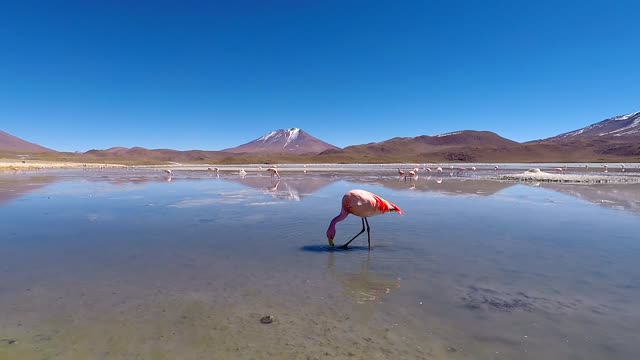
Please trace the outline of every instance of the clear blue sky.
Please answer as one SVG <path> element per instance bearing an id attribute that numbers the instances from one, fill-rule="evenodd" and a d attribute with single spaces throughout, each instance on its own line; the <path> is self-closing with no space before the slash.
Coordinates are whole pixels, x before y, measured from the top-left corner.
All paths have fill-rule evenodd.
<path id="1" fill-rule="evenodd" d="M 315 136 L 339 146 L 385 140 L 391 137 L 441 133 L 461 129 L 489 130 L 518 141 L 536 139 L 575 129 L 611 116 L 640 110 L 640 1 L 515 1 L 308 1 L 155 1 L 7 1 L 0 5 L 0 129 L 56 150 L 74 151 L 115 146 L 215 150 L 244 143 L 276 128 L 300 127 Z"/>

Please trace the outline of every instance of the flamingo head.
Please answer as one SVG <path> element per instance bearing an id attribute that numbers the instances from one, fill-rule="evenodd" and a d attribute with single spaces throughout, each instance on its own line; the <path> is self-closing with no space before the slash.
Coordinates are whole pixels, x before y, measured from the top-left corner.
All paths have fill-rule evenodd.
<path id="1" fill-rule="evenodd" d="M 333 247 L 334 246 L 334 242 L 333 239 L 335 238 L 336 232 L 335 226 L 330 226 L 327 231 L 327 233 L 326 233 L 329 245 Z"/>

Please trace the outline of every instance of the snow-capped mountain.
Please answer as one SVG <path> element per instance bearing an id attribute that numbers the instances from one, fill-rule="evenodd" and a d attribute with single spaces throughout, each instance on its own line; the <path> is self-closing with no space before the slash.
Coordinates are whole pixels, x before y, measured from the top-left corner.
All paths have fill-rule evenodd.
<path id="1" fill-rule="evenodd" d="M 292 128 L 288 129 L 283 129 L 272 131 L 248 143 L 232 148 L 222 150 L 222 151 L 236 153 L 280 153 L 303 154 L 317 154 L 329 149 L 337 149 L 339 148 L 320 140 L 297 128 Z"/>
<path id="2" fill-rule="evenodd" d="M 28 142 L 24 140 L 7 133 L 3 131 L 0 131 L 0 151 L 19 152 L 27 152 L 31 153 L 46 152 L 53 152 L 54 150 L 49 149 L 33 143 Z"/>
<path id="3" fill-rule="evenodd" d="M 624 141 L 634 138 L 640 139 L 640 112 L 635 112 L 629 114 L 613 117 L 577 130 L 565 133 L 543 140 L 544 141 L 555 141 L 553 142 L 563 141 L 589 139 Z"/>

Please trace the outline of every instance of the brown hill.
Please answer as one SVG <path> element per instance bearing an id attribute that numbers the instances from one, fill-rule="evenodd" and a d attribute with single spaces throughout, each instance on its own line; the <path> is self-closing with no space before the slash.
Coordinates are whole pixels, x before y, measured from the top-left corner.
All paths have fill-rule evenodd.
<path id="1" fill-rule="evenodd" d="M 146 162 L 180 162 L 191 163 L 214 162 L 223 158 L 228 155 L 215 151 L 190 150 L 186 151 L 181 151 L 169 149 L 148 149 L 140 147 L 127 148 L 121 147 L 115 147 L 104 150 L 90 150 L 82 154 L 82 158 L 89 160 L 115 160 L 119 159 L 131 162 L 136 160 Z"/>
<path id="2" fill-rule="evenodd" d="M 366 162 L 385 162 L 408 161 L 428 162 L 443 161 L 459 161 L 468 162 L 487 161 L 501 153 L 508 153 L 518 148 L 519 143 L 509 140 L 489 131 L 479 131 L 466 130 L 433 136 L 426 136 L 395 138 L 381 142 L 346 147 L 342 150 L 331 150 L 325 151 L 319 155 L 326 158 L 338 158 L 342 161 L 348 162 L 359 158 Z"/>
<path id="3" fill-rule="evenodd" d="M 13 152 L 35 153 L 50 152 L 54 152 L 54 150 L 32 143 L 26 141 L 7 133 L 3 131 L 0 131 L 0 151 Z"/>

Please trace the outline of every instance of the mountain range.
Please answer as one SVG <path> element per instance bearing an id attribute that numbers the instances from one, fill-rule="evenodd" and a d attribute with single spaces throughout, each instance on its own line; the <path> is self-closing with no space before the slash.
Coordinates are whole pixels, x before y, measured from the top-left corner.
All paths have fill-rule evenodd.
<path id="1" fill-rule="evenodd" d="M 238 163 L 315 162 L 338 163 L 427 162 L 553 162 L 620 161 L 633 162 L 640 161 L 640 111 L 624 115 L 616 116 L 576 130 L 548 138 L 521 143 L 510 140 L 488 131 L 462 130 L 433 136 L 423 135 L 415 137 L 397 137 L 381 142 L 349 146 L 342 149 L 314 137 L 302 130 L 297 128 L 275 130 L 245 144 L 219 151 L 155 149 L 115 147 L 104 150 L 91 150 L 82 154 L 60 153 L 20 139 L 0 131 L 0 151 L 14 153 L 18 152 L 41 153 L 39 157 L 45 159 L 58 159 L 90 162 L 153 163 L 169 162 L 192 163 Z"/>

